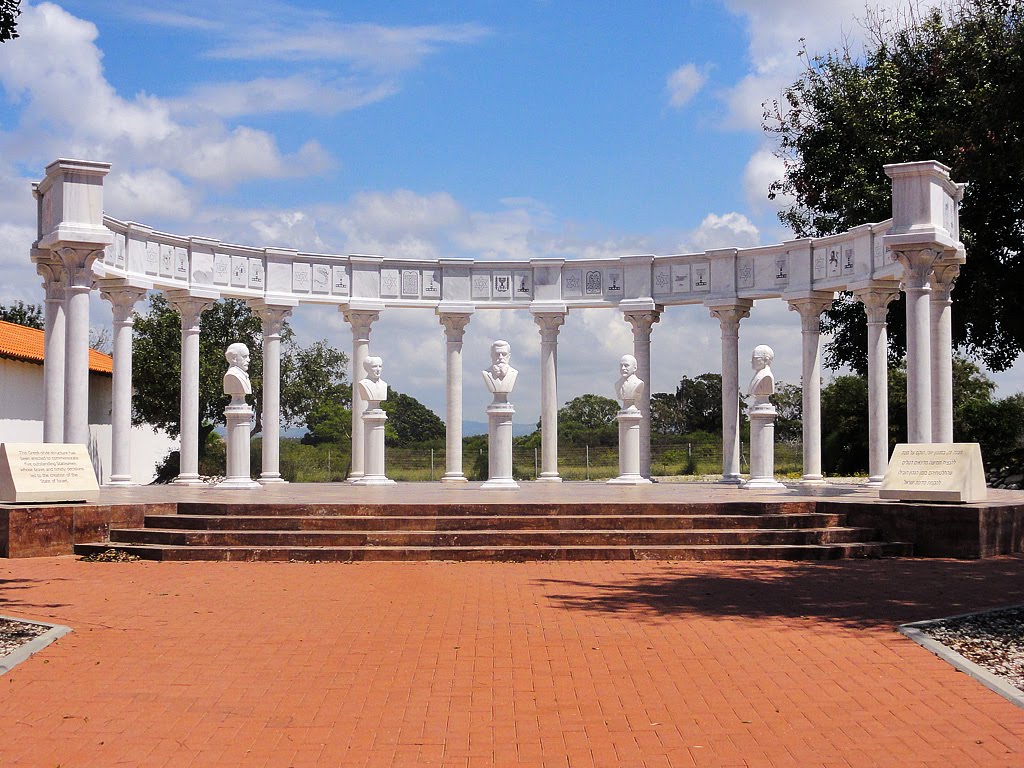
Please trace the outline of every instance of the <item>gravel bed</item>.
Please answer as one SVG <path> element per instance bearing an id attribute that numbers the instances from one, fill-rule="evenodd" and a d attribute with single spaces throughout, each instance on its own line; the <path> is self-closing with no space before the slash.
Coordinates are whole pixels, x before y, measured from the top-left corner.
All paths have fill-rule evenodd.
<path id="1" fill-rule="evenodd" d="M 0 616 L 0 658 L 14 651 L 24 644 L 49 631 L 52 627 L 21 621 L 7 619 Z"/>
<path id="2" fill-rule="evenodd" d="M 1024 605 L 942 620 L 916 627 L 923 633 L 991 673 L 1004 679 L 1016 688 L 1024 692 Z"/>

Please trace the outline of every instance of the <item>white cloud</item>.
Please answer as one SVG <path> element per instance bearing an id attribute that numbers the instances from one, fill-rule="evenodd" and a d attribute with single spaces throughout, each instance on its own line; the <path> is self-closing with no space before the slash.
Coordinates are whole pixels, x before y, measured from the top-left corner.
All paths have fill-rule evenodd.
<path id="1" fill-rule="evenodd" d="M 747 54 L 749 71 L 723 95 L 728 108 L 726 126 L 746 130 L 760 130 L 762 117 L 762 103 L 780 98 L 782 90 L 800 74 L 803 65 L 798 55 L 802 38 L 811 53 L 824 52 L 847 43 L 856 51 L 860 45 L 863 32 L 859 22 L 866 17 L 865 0 L 776 0 L 767 4 L 761 0 L 721 0 L 727 9 L 745 19 L 749 37 Z M 907 7 L 907 0 L 872 0 L 871 5 L 885 15 Z M 935 2 L 923 2 L 925 7 Z"/>
<path id="2" fill-rule="evenodd" d="M 135 172 L 114 170 L 106 179 L 104 185 L 104 203 L 109 210 L 116 211 L 119 218 L 144 221 L 151 217 L 162 217 L 180 220 L 189 217 L 194 210 L 195 196 L 180 180 L 162 169 L 151 168 Z"/>
<path id="3" fill-rule="evenodd" d="M 667 79 L 667 89 L 669 93 L 669 99 L 671 106 L 678 108 L 685 106 L 703 87 L 707 81 L 707 75 L 693 64 L 686 64 L 673 71 Z"/>
<path id="4" fill-rule="evenodd" d="M 129 100 L 121 97 L 103 75 L 102 53 L 96 45 L 97 29 L 92 23 L 76 18 L 52 3 L 25 7 L 19 22 L 20 39 L 0 47 L 0 81 L 10 97 L 22 103 L 18 132 L 1 137 L 4 145 L 15 145 L 23 159 L 30 157 L 41 164 L 56 156 L 71 152 L 86 157 L 116 158 L 122 167 L 157 166 L 192 178 L 226 185 L 251 178 L 273 178 L 322 172 L 330 163 L 323 148 L 311 141 L 293 155 L 282 154 L 270 133 L 242 126 L 231 129 L 216 120 L 193 125 L 175 120 L 167 102 L 142 93 Z"/>
<path id="5" fill-rule="evenodd" d="M 685 242 L 684 250 L 693 250 L 700 251 L 731 247 L 743 248 L 759 245 L 760 236 L 758 228 L 744 215 L 736 212 L 730 212 L 722 215 L 710 213 L 705 217 L 698 228 L 689 234 Z"/>
<path id="6" fill-rule="evenodd" d="M 359 108 L 382 100 L 398 92 L 398 85 L 392 81 L 363 83 L 353 79 L 342 83 L 321 82 L 304 74 L 278 78 L 259 78 L 248 81 L 210 83 L 202 84 L 191 90 L 188 95 L 170 102 L 175 112 L 187 114 L 197 110 L 224 118 L 285 112 L 305 112 L 328 115 Z"/>
<path id="7" fill-rule="evenodd" d="M 762 148 L 754 153 L 749 160 L 744 170 L 743 184 L 748 205 L 755 211 L 762 211 L 766 209 L 777 210 L 787 207 L 793 202 L 792 196 L 778 194 L 774 200 L 768 200 L 768 189 L 770 184 L 783 178 L 785 173 L 784 162 L 768 149 Z"/>

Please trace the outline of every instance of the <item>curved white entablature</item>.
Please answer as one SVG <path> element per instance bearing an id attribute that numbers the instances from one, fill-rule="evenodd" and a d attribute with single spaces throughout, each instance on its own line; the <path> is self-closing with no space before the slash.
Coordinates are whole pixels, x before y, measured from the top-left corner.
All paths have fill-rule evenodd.
<path id="1" fill-rule="evenodd" d="M 719 249 L 699 253 L 666 255 L 625 255 L 617 258 L 587 259 L 538 258 L 525 261 L 492 261 L 461 258 L 429 260 L 397 259 L 373 255 L 337 255 L 235 245 L 207 238 L 178 236 L 105 216 L 103 222 L 114 238 L 93 268 L 98 277 L 123 278 L 161 290 L 186 290 L 201 296 L 261 299 L 271 303 L 358 303 L 365 300 L 384 306 L 425 307 L 454 303 L 479 309 L 560 305 L 567 307 L 610 307 L 644 301 L 664 305 L 678 305 L 733 298 L 756 299 L 775 298 L 796 292 L 844 290 L 867 281 L 898 279 L 900 269 L 882 243 L 893 222 L 863 225 L 831 238 L 795 240 L 772 246 Z"/>

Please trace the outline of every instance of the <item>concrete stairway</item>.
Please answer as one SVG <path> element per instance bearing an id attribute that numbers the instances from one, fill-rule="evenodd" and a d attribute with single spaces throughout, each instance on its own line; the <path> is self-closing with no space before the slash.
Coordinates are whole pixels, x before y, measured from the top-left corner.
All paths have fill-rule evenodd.
<path id="1" fill-rule="evenodd" d="M 147 514 L 143 529 L 110 529 L 109 542 L 75 545 L 77 554 L 92 554 L 112 548 L 153 560 L 330 561 L 381 560 L 623 560 L 807 560 L 910 555 L 910 545 L 878 541 L 872 529 L 845 526 L 845 514 L 818 514 L 815 501 L 792 502 L 739 502 L 668 504 L 575 503 L 543 504 L 269 504 L 179 503 L 175 514 Z"/>

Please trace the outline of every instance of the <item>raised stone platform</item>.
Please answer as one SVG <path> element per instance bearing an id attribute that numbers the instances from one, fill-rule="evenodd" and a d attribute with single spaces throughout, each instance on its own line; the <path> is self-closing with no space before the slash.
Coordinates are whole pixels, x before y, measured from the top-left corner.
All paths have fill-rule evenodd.
<path id="1" fill-rule="evenodd" d="M 905 555 L 974 558 L 1024 551 L 1024 492 L 991 491 L 987 503 L 962 505 L 897 503 L 878 501 L 875 490 L 854 484 L 757 492 L 715 483 L 661 483 L 638 487 L 609 486 L 602 483 L 523 484 L 520 491 L 480 491 L 478 483 L 454 488 L 437 483 L 408 483 L 389 488 L 355 487 L 345 484 L 297 484 L 270 486 L 252 495 L 201 487 L 155 486 L 103 489 L 99 505 L 0 506 L 0 556 L 17 557 L 95 552 L 113 546 L 151 559 L 289 560 L 530 559 L 821 559 Z"/>

